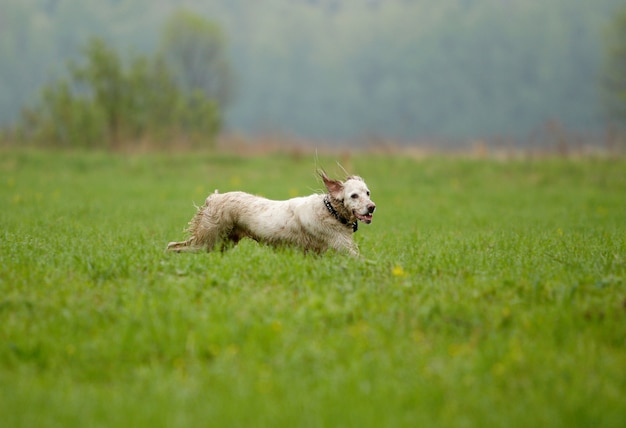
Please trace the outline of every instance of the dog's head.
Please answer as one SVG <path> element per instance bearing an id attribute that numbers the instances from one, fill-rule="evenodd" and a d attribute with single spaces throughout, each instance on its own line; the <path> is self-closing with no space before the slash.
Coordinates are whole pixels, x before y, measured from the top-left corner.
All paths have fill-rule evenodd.
<path id="1" fill-rule="evenodd" d="M 351 219 L 355 218 L 363 222 L 368 224 L 372 222 L 372 217 L 376 207 L 374 203 L 370 198 L 370 192 L 366 184 L 362 178 L 358 176 L 350 176 L 343 182 L 336 180 L 329 179 L 324 172 L 319 172 L 329 193 L 332 198 L 341 204 L 342 214 Z"/>

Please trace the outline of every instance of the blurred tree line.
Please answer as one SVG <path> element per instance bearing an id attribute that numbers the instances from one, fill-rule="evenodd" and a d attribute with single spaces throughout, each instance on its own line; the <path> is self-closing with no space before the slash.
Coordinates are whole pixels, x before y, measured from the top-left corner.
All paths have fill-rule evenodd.
<path id="1" fill-rule="evenodd" d="M 623 7 L 616 15 L 609 30 L 605 47 L 605 62 L 603 65 L 603 80 L 605 107 L 610 117 L 616 125 L 622 129 L 626 130 L 626 7 Z"/>
<path id="2" fill-rule="evenodd" d="M 96 35 L 112 53 L 133 51 L 134 59 L 119 62 L 124 82 L 155 80 L 178 74 L 176 87 L 186 94 L 202 80 L 216 106 L 215 114 L 222 114 L 227 129 L 249 133 L 281 132 L 309 138 L 346 139 L 373 136 L 402 140 L 426 138 L 455 139 L 503 135 L 524 138 L 550 120 L 580 133 L 602 130 L 607 122 L 607 103 L 611 96 L 603 96 L 602 57 L 608 25 L 623 0 L 574 1 L 570 0 L 276 0 L 97 0 L 5 0 L 0 21 L 0 124 L 14 123 L 24 105 L 33 105 L 45 83 L 64 77 L 66 60 L 89 60 L 95 48 L 86 42 Z M 195 61 L 193 56 L 164 43 L 161 28 L 173 11 L 180 6 L 219 24 L 228 39 L 228 56 L 216 70 L 189 74 L 184 82 L 179 73 Z M 137 119 L 112 132 L 136 132 L 147 119 Z M 124 102 L 132 111 L 146 108 L 137 100 Z M 162 53 L 159 59 L 145 53 L 170 50 L 169 61 Z M 60 88 L 48 97 L 64 98 Z M 164 63 L 170 64 L 162 76 L 159 71 Z M 223 35 L 213 41 L 226 46 Z M 84 86 L 80 72 L 73 78 Z M 220 82 L 219 73 L 230 77 Z M 96 116 L 105 114 L 101 111 L 89 113 Z M 94 136 L 103 133 L 94 127 Z M 75 117 L 80 121 L 94 119 Z"/>

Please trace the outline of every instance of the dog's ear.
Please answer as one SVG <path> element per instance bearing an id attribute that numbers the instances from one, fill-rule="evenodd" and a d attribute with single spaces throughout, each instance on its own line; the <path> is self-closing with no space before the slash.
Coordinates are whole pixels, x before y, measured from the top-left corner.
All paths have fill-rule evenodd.
<path id="1" fill-rule="evenodd" d="M 343 188 L 343 184 L 341 181 L 335 180 L 328 178 L 324 171 L 320 169 L 319 173 L 327 189 L 332 197 L 336 199 L 342 199 Z"/>

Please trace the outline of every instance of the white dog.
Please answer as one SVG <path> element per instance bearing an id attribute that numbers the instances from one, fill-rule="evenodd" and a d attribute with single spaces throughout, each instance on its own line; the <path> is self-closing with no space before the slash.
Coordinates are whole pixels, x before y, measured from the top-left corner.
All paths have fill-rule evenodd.
<path id="1" fill-rule="evenodd" d="M 358 249 L 353 240 L 353 233 L 357 231 L 357 220 L 367 224 L 371 223 L 375 205 L 370 199 L 370 192 L 363 179 L 357 176 L 349 176 L 344 182 L 329 179 L 324 172 L 319 172 L 328 191 L 328 194 L 315 194 L 305 197 L 298 197 L 283 201 L 274 201 L 242 192 L 212 193 L 190 222 L 188 231 L 192 235 L 187 241 L 169 243 L 168 250 L 179 252 L 183 251 L 212 250 L 220 243 L 223 251 L 231 243 L 236 245 L 239 240 L 246 237 L 275 246 L 288 245 L 319 253 L 332 249 L 358 255 Z"/>

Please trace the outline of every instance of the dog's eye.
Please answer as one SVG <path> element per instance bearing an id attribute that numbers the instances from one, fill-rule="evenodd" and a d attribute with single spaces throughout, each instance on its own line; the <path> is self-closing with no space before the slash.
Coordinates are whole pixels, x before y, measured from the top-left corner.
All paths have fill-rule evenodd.
<path id="1" fill-rule="evenodd" d="M 369 198 L 370 195 L 370 191 L 367 191 L 366 193 Z"/>
<path id="2" fill-rule="evenodd" d="M 355 193 L 351 195 L 352 200 L 353 199 L 357 199 L 359 197 L 357 193 Z"/>

